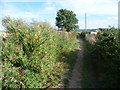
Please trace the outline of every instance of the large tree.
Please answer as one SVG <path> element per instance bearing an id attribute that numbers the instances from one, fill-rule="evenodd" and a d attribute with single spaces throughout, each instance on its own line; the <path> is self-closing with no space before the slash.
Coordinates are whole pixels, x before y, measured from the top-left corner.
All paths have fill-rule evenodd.
<path id="1" fill-rule="evenodd" d="M 60 9 L 57 13 L 56 22 L 56 26 L 58 26 L 58 28 L 62 29 L 60 30 L 64 30 L 64 29 L 69 32 L 70 31 L 78 29 L 80 27 L 76 24 L 78 23 L 78 19 L 76 18 L 76 14 L 72 11 L 65 9 Z"/>

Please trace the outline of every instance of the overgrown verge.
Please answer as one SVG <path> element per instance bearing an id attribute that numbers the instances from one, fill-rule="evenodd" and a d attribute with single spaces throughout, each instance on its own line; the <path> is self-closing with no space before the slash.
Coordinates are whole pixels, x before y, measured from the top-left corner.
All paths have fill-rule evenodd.
<path id="1" fill-rule="evenodd" d="M 85 54 L 88 54 L 83 57 L 85 58 L 83 63 L 86 65 L 83 65 L 83 83 L 84 87 L 89 87 L 91 86 L 90 82 L 91 82 L 93 81 L 93 85 L 95 85 L 97 87 L 106 88 L 104 87 L 111 88 L 119 88 L 120 79 L 119 75 L 120 77 L 120 67 L 119 69 L 120 63 L 120 31 L 116 29 L 112 28 L 107 30 L 102 30 L 102 31 L 98 33 L 96 37 L 97 39 L 96 43 L 92 45 L 90 43 L 86 46 L 85 50 L 86 48 Z M 90 74 L 93 76 L 89 76 L 90 71 L 91 72 L 92 69 L 93 73 L 94 74 Z M 92 64 L 91 70 L 89 68 L 88 70 L 90 64 L 90 67 Z M 92 78 L 91 77 L 94 77 L 96 78 Z M 90 78 L 91 78 L 91 81 L 90 80 Z M 95 79 L 97 80 L 94 80 Z"/>
<path id="2" fill-rule="evenodd" d="M 66 60 L 66 63 L 70 64 L 69 65 L 66 69 L 65 67 L 66 72 L 64 76 L 64 88 L 67 88 L 69 83 L 69 79 L 73 76 L 70 76 L 73 74 L 71 74 L 74 68 L 77 57 L 78 50 L 75 50 L 71 52 L 70 53 L 65 55 L 68 60 Z"/>
<path id="3" fill-rule="evenodd" d="M 120 64 L 120 31 L 116 29 L 112 28 L 107 30 L 102 30 L 97 36 L 98 39 L 94 46 L 93 50 L 91 54 L 93 58 L 93 64 L 97 78 L 99 82 L 101 88 L 102 87 L 116 88 L 120 87 L 119 82 L 120 84 L 120 66 L 119 68 Z"/>
<path id="4" fill-rule="evenodd" d="M 6 28 L 8 33 L 10 33 L 5 41 L 2 42 L 2 68 L 4 75 L 2 78 L 2 87 L 3 89 L 8 88 L 46 88 L 53 87 L 64 81 L 62 77 L 65 72 L 66 68 L 70 69 L 72 64 L 74 63 L 73 59 L 75 58 L 71 59 L 70 58 L 76 50 L 75 49 L 77 46 L 76 32 L 74 31 L 69 33 L 65 32 L 60 32 L 51 27 L 48 23 L 44 22 L 37 22 L 35 21 L 29 24 L 22 20 L 18 19 L 12 19 L 8 17 L 6 17 L 6 18 L 2 20 L 3 24 Z"/>
<path id="5" fill-rule="evenodd" d="M 93 71 L 90 70 L 92 69 L 91 65 L 92 61 L 91 63 L 92 58 L 91 60 L 91 55 L 90 54 L 92 50 L 92 46 L 89 41 L 87 41 L 85 37 L 87 33 L 88 35 L 89 33 L 90 32 L 83 31 L 79 34 L 79 38 L 83 40 L 84 44 L 84 51 L 83 58 L 82 63 L 83 61 L 82 68 L 82 79 L 80 83 L 81 83 L 83 88 L 94 88 L 95 86 L 93 84 L 93 80 L 92 79 L 94 78 L 90 77 L 93 75 Z"/>
<path id="6" fill-rule="evenodd" d="M 1 75 L 0 80 L 0 89 L 2 89 L 2 75 L 3 77 L 2 69 L 2 65 L 1 56 L 2 58 L 1 52 L 0 53 L 0 77 Z M 2 37 L 0 35 L 0 51 L 2 50 Z"/>

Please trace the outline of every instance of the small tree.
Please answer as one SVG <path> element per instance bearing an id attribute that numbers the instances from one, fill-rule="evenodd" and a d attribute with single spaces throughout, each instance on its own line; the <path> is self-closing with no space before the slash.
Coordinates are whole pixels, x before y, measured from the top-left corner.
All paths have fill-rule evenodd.
<path id="1" fill-rule="evenodd" d="M 72 11 L 64 9 L 60 9 L 57 13 L 56 22 L 56 26 L 58 26 L 58 28 L 62 29 L 60 30 L 66 29 L 66 31 L 69 31 L 67 32 L 74 30 L 75 30 L 80 27 L 77 25 L 78 21 L 78 19 L 76 18 L 76 14 Z"/>

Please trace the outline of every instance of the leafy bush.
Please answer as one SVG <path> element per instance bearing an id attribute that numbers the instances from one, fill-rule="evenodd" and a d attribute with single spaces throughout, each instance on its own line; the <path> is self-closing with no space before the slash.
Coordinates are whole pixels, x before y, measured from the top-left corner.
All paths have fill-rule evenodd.
<path id="1" fill-rule="evenodd" d="M 85 39 L 86 35 L 86 34 L 90 34 L 90 31 L 83 31 L 80 33 L 80 37 L 84 39 Z"/>
<path id="2" fill-rule="evenodd" d="M 8 17 L 6 17 L 6 18 L 2 20 L 3 24 L 6 28 L 7 30 L 10 34 L 7 39 L 7 41 L 4 41 L 2 44 L 2 55 L 3 69 L 4 77 L 1 79 L 3 80 L 2 84 L 3 88 L 13 88 L 11 87 L 18 88 L 45 88 L 49 86 L 54 86 L 61 82 L 62 82 L 61 75 L 62 75 L 64 71 L 64 67 L 68 66 L 61 60 L 65 53 L 69 53 L 69 52 L 74 50 L 76 46 L 76 32 L 67 33 L 65 32 L 61 32 L 61 33 L 50 26 L 49 23 L 43 22 L 37 22 L 35 21 L 29 24 L 22 20 L 18 19 L 12 19 Z"/>
<path id="3" fill-rule="evenodd" d="M 120 67 L 119 69 L 120 63 L 120 31 L 116 29 L 112 28 L 107 30 L 102 30 L 97 36 L 97 41 L 92 52 L 92 56 L 94 61 L 94 65 L 98 78 L 98 79 L 103 87 L 120 87 L 119 85 L 120 81 Z"/>

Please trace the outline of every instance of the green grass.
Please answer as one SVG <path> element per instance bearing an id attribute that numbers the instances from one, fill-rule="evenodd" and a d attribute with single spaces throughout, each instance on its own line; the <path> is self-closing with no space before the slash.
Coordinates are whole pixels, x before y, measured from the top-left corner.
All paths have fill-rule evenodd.
<path id="1" fill-rule="evenodd" d="M 69 80 L 72 76 L 71 75 L 73 69 L 76 62 L 78 50 L 75 50 L 66 55 L 67 59 L 68 59 L 66 63 L 68 63 L 69 67 L 68 65 L 68 68 L 65 68 L 70 70 L 65 74 L 66 78 L 64 80 L 64 84 L 65 88 L 68 87 Z"/>
<path id="2" fill-rule="evenodd" d="M 0 53 L 0 76 L 3 76 L 2 69 L 2 65 L 1 56 L 2 58 L 1 52 Z M 0 35 L 0 51 L 2 50 L 2 37 Z M 2 87 L 2 80 L 0 80 L 0 90 Z M 0 77 L 0 79 L 1 79 L 1 78 Z"/>
<path id="3" fill-rule="evenodd" d="M 84 39 L 82 39 L 84 43 L 84 50 L 83 59 L 82 72 L 82 81 L 81 79 L 82 87 L 85 88 L 92 88 L 92 82 L 90 76 L 90 63 L 91 57 L 89 53 L 90 53 L 91 49 L 89 42 Z"/>

